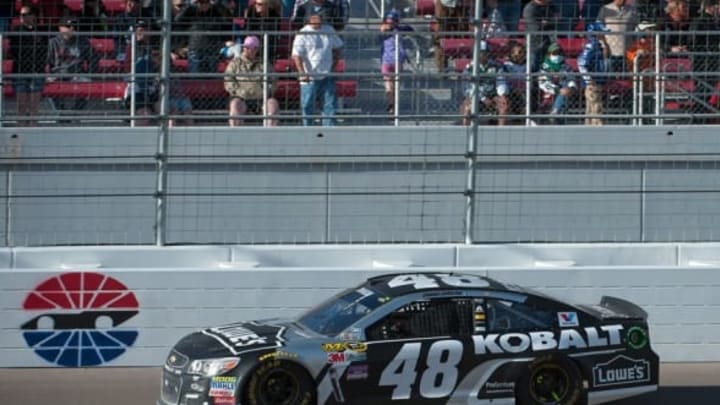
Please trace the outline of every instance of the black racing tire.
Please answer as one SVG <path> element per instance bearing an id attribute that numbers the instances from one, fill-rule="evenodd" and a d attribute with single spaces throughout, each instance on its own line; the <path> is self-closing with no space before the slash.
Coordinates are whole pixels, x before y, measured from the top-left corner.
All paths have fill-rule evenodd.
<path id="1" fill-rule="evenodd" d="M 310 405 L 316 403 L 316 388 L 313 380 L 304 368 L 294 363 L 286 361 L 281 361 L 273 359 L 261 362 L 252 372 L 246 385 L 243 404 L 247 403 L 251 405 Z"/>
<path id="2" fill-rule="evenodd" d="M 567 357 L 548 355 L 539 358 L 528 364 L 527 368 L 520 377 L 516 385 L 516 400 L 519 405 L 582 405 L 587 401 L 581 373 L 577 365 Z"/>

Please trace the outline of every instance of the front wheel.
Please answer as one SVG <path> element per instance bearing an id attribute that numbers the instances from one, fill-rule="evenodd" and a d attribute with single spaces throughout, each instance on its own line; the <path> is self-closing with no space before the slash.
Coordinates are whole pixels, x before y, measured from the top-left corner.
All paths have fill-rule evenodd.
<path id="1" fill-rule="evenodd" d="M 584 391 L 582 377 L 578 367 L 570 360 L 564 357 L 554 356 L 545 356 L 532 361 L 521 377 L 516 388 L 516 398 L 519 405 L 582 405 L 584 401 Z"/>
<path id="2" fill-rule="evenodd" d="M 293 363 L 271 360 L 262 362 L 253 372 L 248 382 L 245 395 L 248 403 L 252 405 L 309 405 L 315 403 L 315 389 L 313 381 L 306 371 L 301 367 Z"/>

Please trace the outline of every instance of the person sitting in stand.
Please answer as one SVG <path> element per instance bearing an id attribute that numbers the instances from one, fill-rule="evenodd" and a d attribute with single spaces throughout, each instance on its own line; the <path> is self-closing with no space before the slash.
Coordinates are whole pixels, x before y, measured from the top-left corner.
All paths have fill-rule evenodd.
<path id="1" fill-rule="evenodd" d="M 229 107 L 230 118 L 229 123 L 230 127 L 242 126 L 243 120 L 239 117 L 250 113 L 258 115 L 262 114 L 271 117 L 277 114 L 279 107 L 278 101 L 270 96 L 263 104 L 264 81 L 262 76 L 264 72 L 264 65 L 262 59 L 258 57 L 260 42 L 256 36 L 246 36 L 240 54 L 235 56 L 228 65 L 225 72 L 224 86 L 230 96 Z M 277 120 L 270 118 L 266 120 L 269 126 L 277 126 Z M 272 94 L 272 86 L 268 86 L 268 94 Z"/>
<path id="2" fill-rule="evenodd" d="M 38 27 L 36 7 L 25 5 L 20 8 L 20 25 L 16 26 L 13 31 L 22 34 L 17 36 L 10 36 L 10 52 L 14 60 L 13 73 L 18 74 L 36 74 L 38 77 L 25 77 L 12 79 L 17 98 L 17 111 L 19 116 L 25 118 L 31 118 L 38 114 L 45 80 L 44 76 L 48 50 L 46 36 L 42 35 L 44 28 Z M 18 120 L 18 126 L 35 126 L 38 121 L 30 120 Z"/>
<path id="3" fill-rule="evenodd" d="M 543 101 L 548 102 L 552 104 L 550 123 L 561 123 L 565 120 L 556 118 L 553 116 L 566 114 L 568 98 L 576 92 L 577 86 L 571 68 L 564 62 L 564 56 L 560 47 L 557 43 L 553 43 L 548 48 L 547 55 L 541 66 L 538 85 Z"/>
<path id="4" fill-rule="evenodd" d="M 467 66 L 462 75 L 467 78 L 468 82 L 465 88 L 465 98 L 460 107 L 460 113 L 462 117 L 462 125 L 470 125 L 472 117 L 471 116 L 472 98 L 476 97 L 478 101 L 478 112 L 482 111 L 486 113 L 496 113 L 500 115 L 507 115 L 509 104 L 506 93 L 502 93 L 504 88 L 507 92 L 507 85 L 504 81 L 502 74 L 503 70 L 502 66 L 496 63 L 490 59 L 489 54 L 490 50 L 487 42 L 483 40 L 479 45 L 477 78 L 472 78 L 473 67 L 472 63 Z"/>
<path id="5" fill-rule="evenodd" d="M 380 27 L 381 59 L 381 74 L 382 72 L 385 88 L 385 92 L 388 102 L 387 113 L 394 114 L 395 86 L 395 80 L 394 76 L 396 69 L 396 44 L 398 44 L 397 51 L 398 66 L 397 71 L 402 73 L 404 61 L 407 59 L 407 54 L 402 40 L 402 36 L 396 38 L 397 33 L 413 31 L 412 27 L 400 24 L 400 16 L 397 11 L 393 10 L 387 13 Z"/>
<path id="6" fill-rule="evenodd" d="M 526 103 L 526 81 L 527 69 L 525 48 L 523 44 L 515 41 L 511 41 L 508 46 L 509 50 L 509 56 L 503 63 L 502 77 L 499 81 L 498 92 L 506 98 L 508 103 L 505 114 L 524 114 L 523 107 Z M 507 125 L 508 119 L 499 113 L 498 121 L 498 125 Z"/>

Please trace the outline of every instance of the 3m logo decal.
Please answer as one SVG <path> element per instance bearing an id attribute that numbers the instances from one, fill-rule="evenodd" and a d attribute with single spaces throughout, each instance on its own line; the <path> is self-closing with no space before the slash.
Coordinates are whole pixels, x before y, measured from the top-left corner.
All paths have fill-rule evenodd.
<path id="1" fill-rule="evenodd" d="M 29 292 L 23 303 L 23 308 L 33 317 L 21 326 L 26 343 L 39 356 L 49 362 L 66 367 L 82 367 L 99 365 L 110 361 L 122 355 L 137 339 L 138 331 L 121 326 L 137 314 L 139 305 L 134 293 L 118 280 L 102 274 L 89 272 L 72 272 L 46 279 Z"/>

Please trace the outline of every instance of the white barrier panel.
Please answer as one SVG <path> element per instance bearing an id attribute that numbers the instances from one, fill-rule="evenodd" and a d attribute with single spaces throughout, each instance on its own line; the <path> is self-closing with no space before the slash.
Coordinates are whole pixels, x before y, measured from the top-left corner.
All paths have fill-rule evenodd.
<path id="1" fill-rule="evenodd" d="M 402 269 L 322 268 L 216 269 L 60 269 L 52 271 L 41 269 L 0 270 L 0 367 L 38 367 L 95 365 L 112 366 L 141 366 L 161 364 L 170 346 L 183 335 L 197 328 L 234 321 L 273 317 L 291 317 L 340 290 L 358 283 L 370 276 Z M 632 300 L 648 311 L 653 345 L 663 361 L 720 361 L 720 269 L 704 267 L 628 267 L 543 268 L 463 268 L 454 270 L 491 276 L 501 281 L 512 282 L 585 303 L 596 303 L 602 295 L 612 295 Z M 130 316 L 115 323 L 112 317 L 120 313 Z M 449 267 L 420 269 L 424 271 L 453 270 Z M 101 310 L 108 312 L 104 317 L 93 315 Z M 78 354 L 75 348 L 86 348 L 85 352 Z M 58 346 L 62 349 L 45 349 Z"/>

